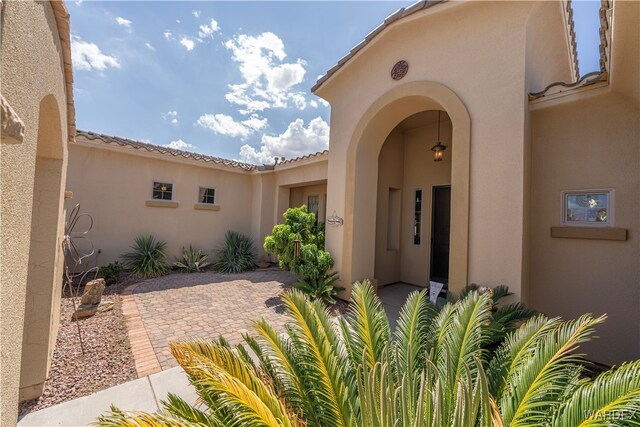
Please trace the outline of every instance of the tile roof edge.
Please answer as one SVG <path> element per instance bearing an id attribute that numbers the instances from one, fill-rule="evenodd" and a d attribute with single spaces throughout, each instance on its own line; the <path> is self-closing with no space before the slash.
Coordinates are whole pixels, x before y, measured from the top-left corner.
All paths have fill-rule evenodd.
<path id="1" fill-rule="evenodd" d="M 126 146 L 138 150 L 143 149 L 149 152 L 154 152 L 176 158 L 181 157 L 187 159 L 239 169 L 249 172 L 259 169 L 257 165 L 250 164 L 228 159 L 181 150 L 161 146 L 131 139 L 88 131 L 81 130 L 77 130 L 77 135 L 85 138 L 90 141 L 99 141 L 104 144 L 116 144 L 120 146 Z M 76 144 L 81 141 L 76 140 Z"/>
<path id="2" fill-rule="evenodd" d="M 329 154 L 329 150 L 324 150 L 322 151 L 321 151 L 302 156 L 300 156 L 277 163 L 276 162 L 276 167 L 283 165 L 287 165 L 305 160 L 316 159 L 320 160 L 319 158 Z"/>
<path id="3" fill-rule="evenodd" d="M 599 31 L 600 35 L 600 70 L 591 72 L 578 77 L 574 83 L 558 82 L 551 83 L 542 90 L 537 92 L 530 92 L 528 95 L 529 101 L 536 100 L 552 93 L 553 90 L 557 88 L 570 90 L 588 86 L 601 82 L 605 82 L 609 80 L 609 63 L 608 48 L 610 45 L 610 25 L 607 16 L 608 12 L 612 6 L 611 0 L 601 0 L 601 5 L 599 9 L 600 27 Z M 572 8 L 571 4 L 571 0 L 567 0 L 567 6 Z M 575 48 L 575 33 L 574 35 L 573 48 Z M 579 73 L 578 67 L 576 62 L 576 72 Z"/>
<path id="4" fill-rule="evenodd" d="M 355 46 L 321 77 L 316 82 L 311 88 L 311 92 L 314 93 L 344 65 L 348 62 L 361 50 L 379 35 L 383 31 L 388 27 L 397 22 L 415 13 L 429 8 L 436 5 L 448 1 L 446 0 L 420 0 L 409 6 L 400 8 L 385 18 L 386 19 L 365 36 L 364 39 Z"/>

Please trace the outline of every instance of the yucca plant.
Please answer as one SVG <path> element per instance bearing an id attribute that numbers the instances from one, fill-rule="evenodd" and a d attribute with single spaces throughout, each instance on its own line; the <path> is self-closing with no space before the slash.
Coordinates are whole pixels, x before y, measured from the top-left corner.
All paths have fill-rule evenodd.
<path id="1" fill-rule="evenodd" d="M 148 278 L 158 277 L 165 274 L 169 267 L 166 254 L 166 242 L 157 240 L 153 235 L 142 235 L 135 238 L 135 244 L 131 247 L 131 251 L 124 254 L 121 257 L 125 266 L 132 274 Z"/>
<path id="2" fill-rule="evenodd" d="M 486 352 L 486 344 L 491 341 L 494 304 L 490 294 L 471 291 L 461 300 L 447 303 L 440 309 L 430 304 L 425 293 L 412 293 L 401 310 L 395 331 L 391 331 L 387 317 L 372 287 L 367 282 L 355 284 L 349 311 L 337 324 L 331 320 L 324 305 L 310 300 L 297 290 L 288 291 L 283 298 L 289 320 L 284 334 L 280 334 L 265 320 L 256 321 L 254 336 L 245 336 L 246 344 L 232 347 L 224 340 L 172 343 L 171 350 L 198 393 L 203 406 L 196 408 L 171 395 L 160 413 L 123 412 L 116 409 L 99 419 L 100 425 L 317 426 L 407 427 L 462 426 L 573 426 L 640 425 L 640 361 L 632 362 L 590 380 L 579 377 L 583 361 L 575 349 L 592 335 L 594 327 L 605 319 L 586 315 L 571 321 L 537 315 L 509 334 L 492 357 Z"/>
<path id="3" fill-rule="evenodd" d="M 181 270 L 184 270 L 188 272 L 198 272 L 212 264 L 207 261 L 208 255 L 201 250 L 196 250 L 190 245 L 188 249 L 183 247 L 181 251 L 181 258 L 177 260 L 174 264 L 174 266 Z"/>
<path id="4" fill-rule="evenodd" d="M 241 233 L 234 231 L 227 231 L 225 237 L 225 242 L 216 252 L 216 259 L 214 266 L 218 271 L 226 273 L 238 273 L 253 270 L 255 269 L 257 259 L 255 247 L 251 238 Z"/>

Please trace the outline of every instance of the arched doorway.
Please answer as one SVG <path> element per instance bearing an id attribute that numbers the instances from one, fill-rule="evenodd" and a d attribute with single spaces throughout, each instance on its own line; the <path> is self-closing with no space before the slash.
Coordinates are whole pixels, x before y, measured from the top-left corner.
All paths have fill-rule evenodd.
<path id="1" fill-rule="evenodd" d="M 375 277 L 379 286 L 402 283 L 425 288 L 431 282 L 442 283 L 446 290 L 449 274 L 451 169 L 452 160 L 451 123 L 447 114 L 439 110 L 431 110 L 414 114 L 400 122 L 387 137 L 379 154 L 376 220 L 376 240 Z M 432 149 L 439 142 L 447 147 L 436 162 Z"/>
<path id="2" fill-rule="evenodd" d="M 20 395 L 20 400 L 35 398 L 41 394 L 56 340 L 62 278 L 62 258 L 60 239 L 63 233 L 63 207 L 64 149 L 59 107 L 54 95 L 47 95 L 40 102 L 33 195 L 31 229 L 23 337 Z"/>
<path id="3" fill-rule="evenodd" d="M 451 127 L 451 151 L 446 154 L 451 156 L 451 178 L 450 253 L 448 281 L 450 291 L 457 292 L 467 284 L 468 268 L 469 200 L 469 177 L 471 122 L 466 108 L 458 96 L 448 88 L 436 82 L 417 81 L 405 83 L 390 90 L 377 99 L 365 113 L 357 125 L 350 141 L 347 156 L 347 175 L 345 193 L 345 220 L 341 277 L 346 285 L 358 280 L 375 277 L 377 205 L 379 166 L 379 157 L 386 140 L 396 126 L 414 114 L 432 110 L 445 112 L 450 119 Z"/>

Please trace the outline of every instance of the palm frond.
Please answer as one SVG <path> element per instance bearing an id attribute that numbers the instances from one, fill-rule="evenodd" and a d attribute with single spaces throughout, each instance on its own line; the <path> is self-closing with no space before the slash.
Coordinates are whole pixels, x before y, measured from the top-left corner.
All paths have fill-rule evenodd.
<path id="1" fill-rule="evenodd" d="M 219 410 L 223 413 L 232 415 L 232 423 L 239 425 L 248 420 L 263 422 L 267 425 L 274 425 L 293 426 L 292 417 L 269 384 L 262 381 L 258 373 L 253 370 L 233 348 L 213 342 L 207 342 L 200 340 L 195 341 L 174 343 L 170 345 L 173 355 L 186 372 L 199 395 L 204 399 L 209 397 L 207 401 L 214 410 Z M 211 401 L 210 396 L 215 396 L 215 400 Z"/>
<path id="2" fill-rule="evenodd" d="M 188 421 L 167 413 L 149 413 L 138 411 L 123 411 L 112 405 L 111 404 L 109 413 L 99 416 L 95 424 L 96 426 L 107 427 L 182 427 L 201 426 L 222 427 L 222 424 L 217 424 L 212 420 L 212 424 L 205 424 Z"/>
<path id="3" fill-rule="evenodd" d="M 551 426 L 597 426 L 611 423 L 620 426 L 640 426 L 640 360 L 624 364 L 616 369 L 602 373 L 593 381 L 583 381 L 567 400 L 563 403 L 555 414 Z"/>
<path id="4" fill-rule="evenodd" d="M 163 407 L 165 412 L 168 413 L 194 425 L 211 426 L 223 426 L 222 422 L 213 415 L 209 415 L 203 411 L 196 408 L 188 403 L 183 399 L 173 393 L 169 393 L 166 401 L 160 401 Z"/>
<path id="5" fill-rule="evenodd" d="M 320 425 L 319 414 L 322 410 L 305 381 L 305 370 L 302 362 L 288 336 L 277 332 L 269 323 L 263 320 L 259 320 L 254 325 L 258 335 L 253 342 L 249 341 L 251 347 L 257 355 L 265 370 L 276 383 L 276 387 L 281 388 L 281 395 L 287 399 L 294 412 L 303 413 L 311 425 Z"/>
<path id="6" fill-rule="evenodd" d="M 571 365 L 580 361 L 580 355 L 573 352 L 580 344 L 588 340 L 593 331 L 594 326 L 603 321 L 604 317 L 594 318 L 590 315 L 585 315 L 576 320 L 560 323 L 549 333 L 537 339 L 534 348 L 526 356 L 519 359 L 507 375 L 505 390 L 500 401 L 500 408 L 502 412 L 504 422 L 514 427 L 522 425 L 545 424 L 559 404 L 558 397 L 562 395 L 568 385 L 575 383 L 576 369 Z"/>
<path id="7" fill-rule="evenodd" d="M 508 373 L 513 372 L 516 366 L 521 364 L 523 360 L 531 357 L 531 353 L 535 350 L 536 343 L 546 334 L 553 330 L 560 322 L 560 318 L 549 319 L 541 314 L 524 323 L 516 332 L 508 336 L 491 361 L 488 368 L 489 388 L 492 394 L 497 400 L 501 399 L 506 383 Z"/>
<path id="8" fill-rule="evenodd" d="M 369 280 L 354 283 L 352 294 L 352 300 L 348 312 L 344 315 L 349 330 L 343 338 L 348 342 L 347 347 L 350 352 L 350 358 L 358 364 L 366 363 L 371 370 L 376 363 L 382 362 L 382 355 L 385 350 L 390 347 L 390 327 L 388 318 L 374 289 Z"/>
<path id="9" fill-rule="evenodd" d="M 331 341 L 337 340 L 338 336 L 335 331 L 331 331 L 329 316 L 325 308 L 319 304 L 309 302 L 300 291 L 291 290 L 286 292 L 283 299 L 285 304 L 287 314 L 292 321 L 288 326 L 289 335 L 295 350 L 301 358 L 300 366 L 304 367 L 304 381 L 314 385 L 313 395 L 322 411 L 319 415 L 320 422 L 323 427 L 340 426 L 350 426 L 355 423 L 353 404 L 348 398 L 354 394 L 348 390 L 349 384 L 344 382 L 343 371 L 346 361 L 342 360 L 335 351 L 336 343 Z"/>
<path id="10" fill-rule="evenodd" d="M 406 301 L 402 307 L 397 321 L 394 333 L 394 346 L 397 357 L 398 376 L 401 377 L 405 374 L 418 372 L 424 368 L 426 355 L 428 348 L 428 332 L 429 324 L 437 314 L 436 308 L 430 304 L 426 292 L 413 292 L 408 296 Z"/>

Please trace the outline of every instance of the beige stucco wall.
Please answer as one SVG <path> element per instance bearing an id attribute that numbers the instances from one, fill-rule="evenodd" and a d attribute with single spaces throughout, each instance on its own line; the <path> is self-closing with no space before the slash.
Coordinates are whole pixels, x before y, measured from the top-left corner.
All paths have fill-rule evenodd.
<path id="1" fill-rule="evenodd" d="M 381 150 L 378 161 L 379 165 L 377 192 L 375 251 L 375 276 L 378 286 L 382 286 L 400 281 L 400 264 L 401 254 L 399 241 L 400 237 L 400 228 L 402 228 L 402 197 L 404 166 L 404 139 L 401 131 L 393 131 L 387 138 Z"/>
<path id="2" fill-rule="evenodd" d="M 426 90 L 422 99 L 413 98 L 409 89 L 401 100 L 394 95 L 414 83 L 424 82 L 448 89 L 467 111 L 470 119 L 470 144 L 454 148 L 452 171 L 452 204 L 466 204 L 465 186 L 470 186 L 467 208 L 454 208 L 452 215 L 467 215 L 468 231 L 452 225 L 452 242 L 463 252 L 468 244 L 468 264 L 464 254 L 452 252 L 453 260 L 463 265 L 465 272 L 454 279 L 455 287 L 459 288 L 467 282 L 490 284 L 507 283 L 518 296 L 522 293 L 525 231 L 525 146 L 526 86 L 525 77 L 526 23 L 531 16 L 534 4 L 525 2 L 474 2 L 462 4 L 454 2 L 436 6 L 403 19 L 386 29 L 376 37 L 316 92 L 332 104 L 328 211 L 335 210 L 346 218 L 344 227 L 328 229 L 328 247 L 338 260 L 337 267 L 346 286 L 353 281 L 374 275 L 375 246 L 367 231 L 375 228 L 375 217 L 364 215 L 357 205 L 375 209 L 376 201 L 359 200 L 360 195 L 374 193 L 370 181 L 377 182 L 377 156 L 384 139 L 398 123 L 409 115 L 423 110 L 440 108 L 452 115 L 454 139 L 463 137 L 465 130 L 463 114 L 447 110 L 442 104 L 454 98 Z M 394 81 L 389 74 L 392 67 L 400 58 L 409 62 L 409 72 L 401 81 Z M 552 32 L 544 41 L 549 51 L 566 50 L 564 39 L 555 42 Z M 470 177 L 465 179 L 464 166 L 454 164 L 466 154 L 470 163 Z M 543 77 L 562 80 L 564 73 Z M 355 221 L 372 223 L 354 227 Z M 453 217 L 455 223 L 463 224 L 463 219 Z M 349 190 L 352 181 L 356 182 L 354 190 Z M 367 167 L 356 168 L 358 161 Z M 461 150 L 456 159 L 455 150 Z M 454 273 L 463 270 L 456 267 Z"/>
<path id="3" fill-rule="evenodd" d="M 290 193 L 289 208 L 303 206 L 303 204 L 308 206 L 308 196 L 318 196 L 319 200 L 318 217 L 318 221 L 324 222 L 326 218 L 326 204 L 327 188 L 326 183 L 309 185 L 290 188 Z"/>
<path id="4" fill-rule="evenodd" d="M 59 229 L 62 225 L 62 185 L 66 163 L 67 120 L 65 85 L 61 55 L 62 50 L 54 16 L 49 2 L 2 2 L 2 38 L 0 56 L 2 78 L 0 91 L 25 124 L 24 140 L 17 144 L 0 143 L 1 240 L 0 261 L 0 320 L 1 324 L 0 365 L 0 425 L 9 426 L 16 424 L 20 380 L 25 301 L 41 301 L 40 314 L 33 319 L 38 322 L 30 327 L 55 333 L 57 317 L 54 307 L 59 306 L 60 276 L 59 253 L 32 252 L 32 258 L 55 263 L 44 283 L 27 295 L 27 278 L 30 273 L 30 245 L 45 235 L 50 239 L 45 246 L 54 251 L 59 247 L 61 235 L 53 236 L 48 226 L 41 236 L 31 236 L 32 222 L 43 218 L 32 218 L 32 212 L 36 167 L 52 166 L 49 170 L 59 177 L 58 185 L 51 189 L 60 199 L 50 201 L 55 207 L 46 211 L 53 215 L 53 227 Z M 48 352 L 52 337 L 43 335 L 38 341 L 41 345 L 36 348 L 37 356 L 22 363 L 23 369 L 42 368 L 40 354 Z M 49 291 L 45 299 L 35 298 L 35 291 Z M 47 194 L 45 186 L 35 189 L 42 195 Z M 37 166 L 36 151 L 40 156 Z M 43 168 L 43 176 L 48 175 Z M 54 157 L 59 160 L 46 160 Z"/>
<path id="5" fill-rule="evenodd" d="M 549 314 L 572 318 L 587 312 L 608 315 L 608 320 L 598 328 L 599 340 L 584 347 L 590 357 L 601 363 L 612 364 L 640 357 L 640 223 L 640 110 L 628 100 L 606 90 L 606 93 L 534 112 L 532 116 L 533 153 L 532 160 L 531 245 L 531 306 Z M 612 187 L 615 191 L 615 227 L 628 229 L 628 241 L 616 241 L 550 238 L 550 227 L 561 225 L 561 190 L 599 189 Z"/>
<path id="6" fill-rule="evenodd" d="M 167 253 L 171 262 L 179 255 L 182 247 L 191 244 L 196 248 L 210 252 L 224 242 L 224 235 L 227 230 L 235 230 L 254 237 L 257 229 L 253 227 L 252 205 L 259 202 L 253 198 L 254 181 L 249 173 L 201 166 L 197 161 L 184 161 L 169 159 L 162 155 L 140 155 L 136 150 L 93 147 L 88 142 L 78 142 L 70 147 L 67 187 L 74 195 L 72 203 L 80 203 L 82 212 L 88 213 L 93 217 L 94 225 L 89 236 L 98 252 L 98 264 L 103 265 L 116 260 L 133 245 L 135 236 L 152 233 L 156 238 L 167 242 Z M 179 203 L 176 208 L 146 206 L 146 202 L 152 199 L 152 186 L 154 181 L 173 183 L 173 201 Z M 215 204 L 221 208 L 217 211 L 195 209 L 200 187 L 215 188 Z"/>

